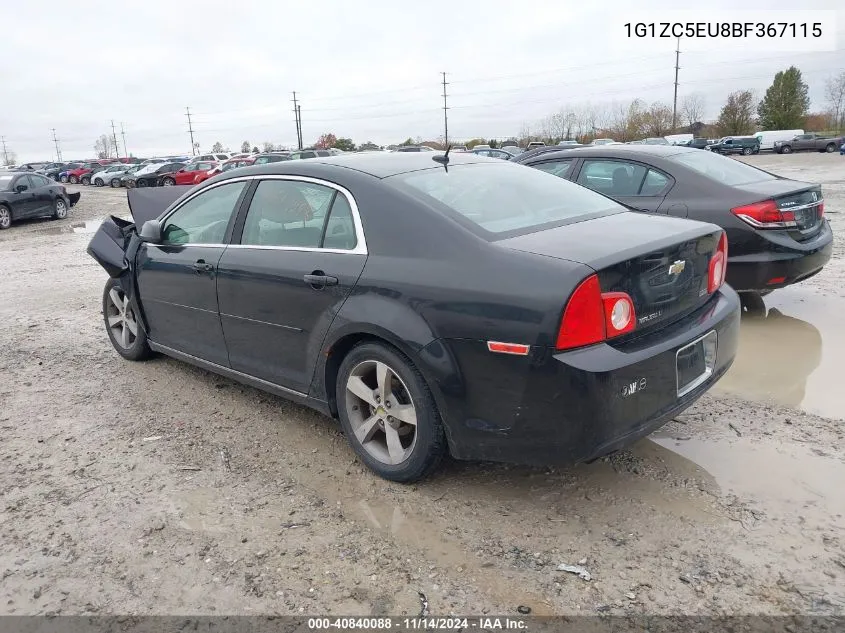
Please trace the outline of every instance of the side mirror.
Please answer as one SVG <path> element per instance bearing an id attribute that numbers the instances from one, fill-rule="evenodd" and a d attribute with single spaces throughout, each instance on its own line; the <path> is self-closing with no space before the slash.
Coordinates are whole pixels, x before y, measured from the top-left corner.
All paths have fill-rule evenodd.
<path id="1" fill-rule="evenodd" d="M 15 187 L 15 191 L 18 193 L 21 193 L 27 190 L 27 185 L 20 184 Z"/>
<path id="2" fill-rule="evenodd" d="M 144 242 L 154 244 L 158 244 L 162 242 L 162 228 L 160 220 L 149 220 L 143 224 L 139 233 L 138 234 L 141 241 Z"/>

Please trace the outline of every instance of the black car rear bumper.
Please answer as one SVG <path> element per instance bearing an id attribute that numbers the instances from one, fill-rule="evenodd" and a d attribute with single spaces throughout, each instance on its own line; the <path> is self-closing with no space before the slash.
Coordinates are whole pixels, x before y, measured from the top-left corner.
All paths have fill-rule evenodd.
<path id="1" fill-rule="evenodd" d="M 455 457 L 532 464 L 569 464 L 590 460 L 623 447 L 666 423 L 691 405 L 728 370 L 736 354 L 739 329 L 739 298 L 733 290 L 726 286 L 701 309 L 658 331 L 620 345 L 600 344 L 560 354 L 550 350 L 534 350 L 531 356 L 523 357 L 492 354 L 476 341 L 449 341 L 460 366 L 473 366 L 473 376 L 466 375 L 464 401 L 447 398 L 446 420 L 452 453 Z M 711 332 L 716 332 L 717 350 L 712 372 L 701 384 L 679 396 L 677 381 L 677 353 L 681 348 Z"/>
<path id="2" fill-rule="evenodd" d="M 824 221 L 822 228 L 818 235 L 808 242 L 795 242 L 795 248 L 787 248 L 780 244 L 768 244 L 772 249 L 755 253 L 733 256 L 729 254 L 727 272 L 727 282 L 738 292 L 778 289 L 802 281 L 820 272 L 831 258 L 833 249 L 833 234 L 828 222 Z"/>

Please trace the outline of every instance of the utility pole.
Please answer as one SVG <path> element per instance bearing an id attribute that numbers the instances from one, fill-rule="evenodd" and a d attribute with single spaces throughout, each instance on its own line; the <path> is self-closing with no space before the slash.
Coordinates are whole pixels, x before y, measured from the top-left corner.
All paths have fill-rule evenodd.
<path id="1" fill-rule="evenodd" d="M 191 142 L 192 157 L 196 154 L 195 150 L 193 130 L 192 127 L 191 116 L 189 107 L 186 107 L 186 114 L 188 122 L 189 127 L 189 131 Z"/>
<path id="2" fill-rule="evenodd" d="M 298 146 L 300 150 L 303 149 L 303 140 L 302 125 L 301 108 L 301 104 L 297 106 L 297 115 L 299 128 L 298 133 Z"/>
<path id="3" fill-rule="evenodd" d="M 0 136 L 0 142 L 2 142 L 3 154 L 3 164 L 6 165 L 8 164 L 8 157 L 6 145 L 5 138 L 3 135 L 1 138 Z"/>
<path id="4" fill-rule="evenodd" d="M 448 150 L 449 145 L 448 136 L 448 119 L 447 112 L 448 108 L 447 103 L 447 92 L 446 88 L 447 84 L 446 77 L 447 72 L 442 72 L 443 97 L 444 123 L 444 144 Z"/>
<path id="5" fill-rule="evenodd" d="M 298 149 L 302 149 L 301 121 L 300 116 L 301 114 L 299 106 L 297 104 L 296 92 L 293 90 L 293 99 L 292 99 L 294 107 L 293 109 L 295 116 L 295 124 L 297 137 L 297 141 Z"/>
<path id="6" fill-rule="evenodd" d="M 680 47 L 680 37 L 678 37 L 676 51 L 675 77 L 674 84 L 673 112 L 672 125 L 672 130 L 674 133 L 677 123 L 677 104 L 678 82 L 679 63 Z"/>
<path id="7" fill-rule="evenodd" d="M 58 162 L 62 162 L 62 157 L 61 152 L 59 148 L 59 141 L 56 136 L 56 132 L 55 128 L 52 128 L 53 136 L 53 140 L 55 145 L 56 151 L 57 160 Z"/>
<path id="8" fill-rule="evenodd" d="M 129 155 L 127 149 L 126 142 L 124 126 L 124 122 L 121 122 L 121 133 L 123 141 L 124 150 L 124 154 L 127 158 Z"/>
<path id="9" fill-rule="evenodd" d="M 111 124 L 113 132 L 113 141 L 116 154 L 116 158 L 120 158 L 119 153 L 120 155 L 118 143 L 116 135 L 114 120 L 111 120 Z"/>

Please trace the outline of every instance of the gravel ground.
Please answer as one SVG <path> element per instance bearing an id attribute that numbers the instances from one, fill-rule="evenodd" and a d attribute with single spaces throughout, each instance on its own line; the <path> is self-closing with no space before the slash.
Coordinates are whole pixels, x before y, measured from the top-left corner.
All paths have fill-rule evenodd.
<path id="1" fill-rule="evenodd" d="M 747 161 L 784 175 L 823 183 L 827 212 L 837 234 L 835 258 L 823 272 L 800 286 L 767 296 L 768 316 L 744 319 L 739 360 L 721 385 L 680 418 L 624 453 L 570 469 L 540 469 L 450 461 L 431 479 L 412 487 L 385 482 L 362 469 L 333 421 L 304 408 L 162 356 L 146 363 L 124 362 L 110 347 L 100 316 L 104 271 L 83 252 L 98 219 L 110 213 L 126 215 L 125 191 L 87 187 L 67 220 L 27 222 L 0 234 L 0 485 L 2 491 L 0 614 L 418 614 L 422 591 L 433 613 L 514 614 L 520 604 L 539 614 L 841 614 L 845 609 L 845 495 L 841 494 L 845 473 L 845 404 L 837 358 L 845 349 L 838 330 L 845 303 L 845 257 L 842 234 L 845 205 L 845 160 L 837 155 L 752 156 Z M 590 581 L 556 568 L 563 563 L 581 565 L 590 571 Z"/>

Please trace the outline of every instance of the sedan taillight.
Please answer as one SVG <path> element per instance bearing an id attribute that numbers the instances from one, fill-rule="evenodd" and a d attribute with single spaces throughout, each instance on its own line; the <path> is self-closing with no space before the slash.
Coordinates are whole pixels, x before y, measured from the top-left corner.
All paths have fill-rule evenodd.
<path id="1" fill-rule="evenodd" d="M 798 226 L 792 211 L 779 209 L 774 200 L 767 200 L 765 201 L 742 206 L 731 209 L 732 213 L 745 222 L 755 228 L 764 229 L 769 229 L 792 228 Z"/>
<path id="2" fill-rule="evenodd" d="M 601 342 L 613 337 L 632 331 L 636 323 L 636 319 L 633 301 L 626 292 L 601 292 L 598 276 L 594 274 L 580 283 L 573 293 L 565 307 L 558 334 L 556 344 L 558 350 L 572 349 Z"/>
<path id="3" fill-rule="evenodd" d="M 708 293 L 711 294 L 720 288 L 723 284 L 726 278 L 727 256 L 727 240 L 725 232 L 722 232 L 718 243 L 717 249 L 710 260 L 708 268 Z"/>

